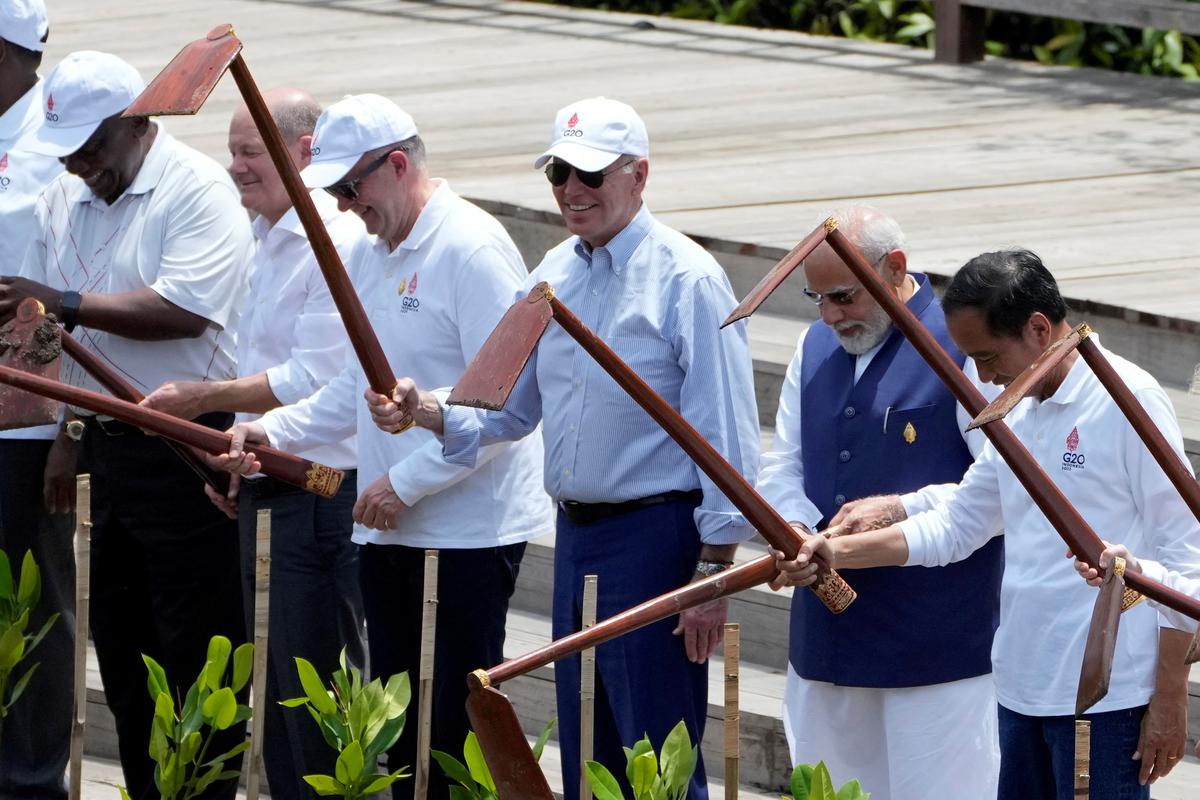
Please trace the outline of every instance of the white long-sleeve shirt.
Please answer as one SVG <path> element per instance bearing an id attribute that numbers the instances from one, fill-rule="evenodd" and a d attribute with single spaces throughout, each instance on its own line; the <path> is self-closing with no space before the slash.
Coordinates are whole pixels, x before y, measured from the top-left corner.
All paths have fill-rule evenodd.
<path id="1" fill-rule="evenodd" d="M 1181 593 L 1200 599 L 1200 579 L 1188 577 L 1175 570 L 1169 569 L 1162 564 L 1151 559 L 1138 559 L 1143 573 L 1147 577 Z M 1159 610 L 1165 621 L 1173 627 L 1190 633 L 1196 631 L 1198 621 L 1160 604 L 1153 600 L 1148 601 Z"/>
<path id="2" fill-rule="evenodd" d="M 268 412 L 261 420 L 273 445 L 289 450 L 342 439 L 358 431 L 358 483 L 360 491 L 386 473 L 395 493 L 410 508 L 399 517 L 396 529 L 382 532 L 355 525 L 354 542 L 445 548 L 480 548 L 525 541 L 553 530 L 552 506 L 542 487 L 542 437 L 482 447 L 475 467 L 451 466 L 442 457 L 442 443 L 428 430 L 414 429 L 398 435 L 385 434 L 374 425 L 363 397 L 368 382 L 352 355 L 346 366 L 328 385 L 302 402 Z M 441 181 L 406 239 L 391 251 L 383 240 L 364 238 L 352 252 L 347 265 L 370 322 L 395 373 L 410 376 L 421 386 L 453 386 L 503 315 L 526 276 L 521 257 L 502 226 L 492 217 L 455 194 Z"/>
<path id="3" fill-rule="evenodd" d="M 910 565 L 937 566 L 963 559 L 984 543 L 1001 522 L 1006 534 L 1006 561 L 1001 592 L 1001 617 L 991 658 L 999 703 L 1018 713 L 1040 716 L 1071 714 L 1095 595 L 1063 556 L 1064 543 L 990 443 L 946 503 L 899 524 L 907 539 Z M 1028 397 L 1009 414 L 1007 424 L 1100 537 L 1126 545 L 1134 553 L 1146 553 L 1191 577 L 1200 577 L 1200 526 L 1119 409 L 1082 359 L 1078 359 L 1055 394 L 1043 402 Z M 1153 692 L 1160 617 L 1152 607 L 1143 604 L 1125 613 L 1117 643 L 1110 692 L 1093 710 L 1103 712 L 1146 704 Z M 1148 373 L 1113 353 L 1103 352 L 1177 452 L 1183 456 L 1182 435 L 1168 397 Z"/>

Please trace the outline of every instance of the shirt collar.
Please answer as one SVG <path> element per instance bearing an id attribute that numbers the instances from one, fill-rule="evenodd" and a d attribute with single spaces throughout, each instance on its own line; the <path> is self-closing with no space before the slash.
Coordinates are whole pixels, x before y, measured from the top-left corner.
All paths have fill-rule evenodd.
<path id="1" fill-rule="evenodd" d="M 655 221 L 644 202 L 634 217 L 627 225 L 603 247 L 610 256 L 613 271 L 619 277 L 627 264 L 648 234 Z M 575 252 L 590 266 L 594 250 L 589 248 L 581 238 L 576 237 Z"/>
<path id="2" fill-rule="evenodd" d="M 169 160 L 168 150 L 170 146 L 168 141 L 171 137 L 167 134 L 165 126 L 156 120 L 150 123 L 158 126 L 154 141 L 135 177 L 122 195 L 135 195 L 148 193 L 154 189 L 162 178 L 166 170 Z"/>
<path id="3" fill-rule="evenodd" d="M 453 194 L 446 180 L 439 178 L 434 178 L 436 187 L 422 209 L 410 232 L 396 249 L 411 250 L 417 250 L 438 228 L 449 212 Z"/>
<path id="4" fill-rule="evenodd" d="M 10 140 L 14 142 L 27 131 L 33 130 L 40 122 L 39 117 L 41 110 L 41 100 L 43 93 L 43 81 L 39 78 L 36 84 L 25 93 L 6 111 L 0 117 L 0 140 Z"/>
<path id="5" fill-rule="evenodd" d="M 277 230 L 289 234 L 303 238 L 307 238 L 307 234 L 296 209 L 293 205 L 274 225 L 270 224 L 266 218 L 259 214 L 252 222 L 252 229 L 256 239 L 261 242 L 266 240 L 270 233 Z M 338 214 L 337 201 L 321 188 L 309 192 L 319 217 L 327 226 Z"/>

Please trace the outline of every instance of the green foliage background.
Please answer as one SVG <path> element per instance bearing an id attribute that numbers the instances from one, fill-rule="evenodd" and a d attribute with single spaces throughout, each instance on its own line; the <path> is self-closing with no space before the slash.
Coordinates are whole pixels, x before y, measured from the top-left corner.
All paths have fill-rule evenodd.
<path id="1" fill-rule="evenodd" d="M 931 0 L 554 0 L 556 4 L 714 21 L 729 24 L 797 30 L 817 34 L 902 43 L 928 48 L 933 46 L 933 4 Z M 1177 32 L 1146 30 L 1000 12 L 988 12 L 988 50 L 992 55 L 1036 60 L 1044 64 L 1099 67 L 1121 71 L 1197 80 L 1200 76 L 1200 41 Z"/>

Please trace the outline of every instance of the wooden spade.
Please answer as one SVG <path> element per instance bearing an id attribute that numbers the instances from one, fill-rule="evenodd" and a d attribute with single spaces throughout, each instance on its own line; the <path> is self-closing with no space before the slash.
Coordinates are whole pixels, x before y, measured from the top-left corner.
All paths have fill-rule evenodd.
<path id="1" fill-rule="evenodd" d="M 1077 693 L 1075 716 L 1079 717 L 1107 695 L 1125 590 L 1124 571 L 1124 559 L 1119 559 L 1120 564 L 1105 575 L 1094 607 L 1085 647 Z"/>
<path id="2" fill-rule="evenodd" d="M 511 390 L 538 341 L 552 318 L 665 430 L 722 491 L 761 535 L 773 546 L 791 558 L 795 556 L 804 540 L 700 434 L 554 296 L 553 289 L 544 282 L 534 287 L 526 298 L 517 301 L 505 315 L 479 351 L 450 394 L 448 403 L 498 410 L 503 407 Z M 856 597 L 854 591 L 837 573 L 822 565 L 819 579 L 810 588 L 832 612 L 839 613 L 847 608 Z"/>
<path id="3" fill-rule="evenodd" d="M 511 703 L 495 686 L 544 666 L 685 610 L 767 582 L 777 574 L 774 559 L 768 554 L 756 559 L 647 601 L 588 628 L 566 636 L 530 653 L 486 670 L 477 670 L 468 677 L 470 692 L 467 703 L 467 711 L 496 784 L 500 800 L 552 800 L 553 796 L 525 738 Z"/>
<path id="4" fill-rule="evenodd" d="M 772 268 L 767 274 L 728 316 L 721 326 L 723 328 L 736 321 L 751 316 L 786 278 L 825 240 L 828 228 L 822 224 L 809 234 L 778 262 Z"/>
<path id="5" fill-rule="evenodd" d="M 231 435 L 132 403 L 6 367 L 0 366 L 0 383 L 88 410 L 99 415 L 106 415 L 163 437 L 214 455 L 227 453 L 231 443 Z M 263 472 L 280 480 L 324 497 L 333 497 L 345 476 L 342 471 L 295 456 L 261 444 L 253 444 L 252 448 L 262 466 Z"/>
<path id="6" fill-rule="evenodd" d="M 18 305 L 14 318 L 0 328 L 0 365 L 54 380 L 59 379 L 61 346 L 58 340 L 58 325 L 44 317 L 44 306 L 35 298 L 27 298 Z M 59 403 L 53 400 L 24 392 L 5 386 L 0 386 L 0 430 L 4 430 L 54 424 L 59 420 Z"/>
<path id="7" fill-rule="evenodd" d="M 300 220 L 362 368 L 372 389 L 381 394 L 391 396 L 396 379 L 338 254 L 289 154 L 285 143 L 240 52 L 243 46 L 230 24 L 214 27 L 205 38 L 188 44 L 129 106 L 122 116 L 192 115 L 198 112 L 226 70 L 231 72 Z"/>

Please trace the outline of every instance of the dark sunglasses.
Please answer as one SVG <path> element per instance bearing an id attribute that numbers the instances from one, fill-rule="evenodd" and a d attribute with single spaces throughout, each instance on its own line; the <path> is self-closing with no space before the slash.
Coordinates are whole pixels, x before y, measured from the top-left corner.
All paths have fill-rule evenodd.
<path id="1" fill-rule="evenodd" d="M 824 293 L 819 292 L 806 288 L 802 290 L 806 297 L 819 306 L 826 300 L 831 301 L 834 305 L 843 306 L 851 305 L 854 301 L 856 295 L 862 288 L 861 286 L 842 290 L 837 290 Z"/>
<path id="2" fill-rule="evenodd" d="M 559 161 L 552 161 L 546 165 L 544 172 L 549 182 L 555 187 L 562 186 L 568 181 L 572 169 L 581 183 L 588 188 L 597 189 L 603 185 L 606 176 L 636 161 L 636 159 L 630 159 L 622 163 L 611 167 L 606 170 L 590 172 L 583 171 L 565 162 Z"/>
<path id="3" fill-rule="evenodd" d="M 325 187 L 325 191 L 337 198 L 344 199 L 350 202 L 356 202 L 358 198 L 358 185 L 366 178 L 384 164 L 395 150 L 382 154 L 354 179 Z"/>

